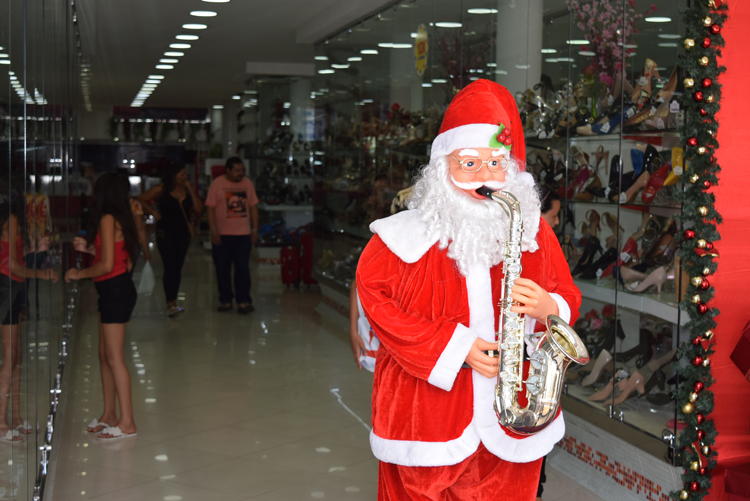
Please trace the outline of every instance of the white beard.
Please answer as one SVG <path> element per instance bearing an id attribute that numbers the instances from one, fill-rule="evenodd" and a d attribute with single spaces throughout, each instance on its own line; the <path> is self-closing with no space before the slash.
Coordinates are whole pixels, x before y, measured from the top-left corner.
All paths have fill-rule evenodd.
<path id="1" fill-rule="evenodd" d="M 423 221 L 428 225 L 428 237 L 438 237 L 440 249 L 448 248 L 448 256 L 457 262 L 460 272 L 466 277 L 470 265 L 477 264 L 490 268 L 502 262 L 504 247 L 509 231 L 509 219 L 499 204 L 493 201 L 473 199 L 460 192 L 450 178 L 448 157 L 440 157 L 424 167 L 408 202 L 409 208 L 418 210 Z M 517 197 L 520 203 L 524 230 L 521 247 L 523 251 L 535 252 L 538 248 L 536 237 L 540 222 L 540 202 L 539 195 L 532 182 L 528 182 L 530 175 L 521 172 L 517 165 L 510 165 L 507 171 L 504 189 Z"/>

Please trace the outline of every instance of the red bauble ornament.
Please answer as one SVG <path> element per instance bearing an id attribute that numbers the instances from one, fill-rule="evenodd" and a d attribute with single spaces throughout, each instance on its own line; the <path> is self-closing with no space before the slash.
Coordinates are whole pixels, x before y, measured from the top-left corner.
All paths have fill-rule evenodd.
<path id="1" fill-rule="evenodd" d="M 704 383 L 701 381 L 697 381 L 693 383 L 693 388 L 694 392 L 698 393 L 699 392 L 704 388 Z"/>
<path id="2" fill-rule="evenodd" d="M 702 117 L 706 117 L 708 114 L 709 113 L 705 110 L 701 108 L 699 111 L 699 113 Z"/>
<path id="3" fill-rule="evenodd" d="M 698 355 L 694 357 L 694 359 L 690 362 L 695 366 L 699 366 L 701 365 L 703 361 L 703 357 L 702 357 L 699 355 Z"/>
<path id="4" fill-rule="evenodd" d="M 689 230 L 685 230 L 683 235 L 686 240 L 689 240 L 694 238 L 695 236 L 695 231 L 691 229 L 687 229 Z"/>
<path id="5" fill-rule="evenodd" d="M 700 484 L 696 481 L 692 482 L 691 482 L 689 486 L 690 491 L 695 492 L 699 491 L 700 489 Z"/>
<path id="6" fill-rule="evenodd" d="M 721 31 L 721 26 L 717 25 L 719 24 L 714 24 L 709 28 L 709 33 L 710 31 L 711 35 L 718 35 Z"/>
<path id="7" fill-rule="evenodd" d="M 692 137 L 687 140 L 687 145 L 693 147 L 697 146 L 698 144 L 697 138 L 693 137 Z"/>
<path id="8" fill-rule="evenodd" d="M 709 289 L 710 285 L 709 281 L 705 279 L 704 279 L 699 287 L 699 289 L 704 291 Z"/>
<path id="9" fill-rule="evenodd" d="M 694 94 L 694 100 L 697 102 L 702 102 L 704 98 L 703 92 L 701 91 L 696 91 Z"/>
<path id="10" fill-rule="evenodd" d="M 701 467 L 699 471 L 700 475 L 705 475 L 707 472 L 707 470 L 704 466 L 702 469 Z"/>
<path id="11" fill-rule="evenodd" d="M 709 242 L 706 242 L 705 250 L 712 250 L 714 246 L 713 247 L 713 243 Z"/>
<path id="12" fill-rule="evenodd" d="M 704 430 L 698 430 L 697 433 L 698 438 L 702 441 L 705 438 L 706 434 Z"/>
<path id="13" fill-rule="evenodd" d="M 702 414 L 698 413 L 697 415 L 696 413 L 696 420 L 697 424 L 702 425 L 705 420 L 705 416 Z"/>
<path id="14" fill-rule="evenodd" d="M 706 180 L 703 183 L 703 184 L 704 189 L 708 189 L 712 186 L 711 185 L 710 181 Z"/>
<path id="15" fill-rule="evenodd" d="M 707 88 L 711 86 L 713 82 L 712 81 L 710 78 L 704 78 L 703 80 L 702 78 L 701 84 L 703 88 Z"/>
<path id="16" fill-rule="evenodd" d="M 701 303 L 697 305 L 697 309 L 698 313 L 703 314 L 705 314 L 708 310 L 708 308 L 706 304 Z"/>
<path id="17" fill-rule="evenodd" d="M 704 37 L 704 38 L 701 43 L 701 46 L 704 48 L 709 48 L 711 45 L 711 39 L 708 37 Z"/>
<path id="18" fill-rule="evenodd" d="M 691 343 L 695 346 L 699 346 L 701 343 L 702 337 L 692 338 Z"/>

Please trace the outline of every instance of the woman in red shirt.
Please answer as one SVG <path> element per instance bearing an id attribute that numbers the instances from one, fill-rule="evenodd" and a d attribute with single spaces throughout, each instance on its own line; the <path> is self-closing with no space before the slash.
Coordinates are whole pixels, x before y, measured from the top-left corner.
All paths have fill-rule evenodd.
<path id="1" fill-rule="evenodd" d="M 139 239 L 129 201 L 127 181 L 115 173 L 106 173 L 97 179 L 94 190 L 94 202 L 88 230 L 88 246 L 94 245 L 95 258 L 93 266 L 82 270 L 72 269 L 68 270 L 65 277 L 66 281 L 93 278 L 99 297 L 98 303 L 100 318 L 99 356 L 104 398 L 104 412 L 98 421 L 92 422 L 88 429 L 89 433 L 99 433 L 99 439 L 113 439 L 133 436 L 137 433 L 133 413 L 130 376 L 124 359 L 124 340 L 127 324 L 137 301 L 137 293 L 130 274 L 132 267 L 132 258 L 138 251 Z M 116 410 L 116 397 L 120 405 L 120 417 L 118 421 Z"/>
<path id="2" fill-rule="evenodd" d="M 20 335 L 18 327 L 18 305 L 13 309 L 15 298 L 24 290 L 26 279 L 43 279 L 57 281 L 59 276 L 53 269 L 27 269 L 21 259 L 24 246 L 24 239 L 20 232 L 19 219 L 23 220 L 24 211 L 14 204 L 6 201 L 0 204 L 0 216 L 2 227 L 0 238 L 0 319 L 4 319 L 2 323 L 3 362 L 0 371 L 0 441 L 17 441 L 22 439 L 21 434 L 29 434 L 34 432 L 31 426 L 20 417 L 20 390 L 22 353 Z M 11 390 L 14 397 L 12 404 L 12 427 L 8 424 L 7 417 L 8 398 Z"/>

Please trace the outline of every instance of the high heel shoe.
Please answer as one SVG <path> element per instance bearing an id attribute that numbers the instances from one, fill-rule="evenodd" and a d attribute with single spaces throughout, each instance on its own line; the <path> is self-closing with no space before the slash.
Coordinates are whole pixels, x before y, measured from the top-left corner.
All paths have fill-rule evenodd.
<path id="1" fill-rule="evenodd" d="M 602 342 L 597 345 L 587 346 L 591 358 L 596 357 L 605 350 L 609 351 L 613 349 L 617 338 L 624 339 L 625 334 L 619 319 L 609 324 L 606 334 Z"/>
<path id="2" fill-rule="evenodd" d="M 664 391 L 665 389 L 666 376 L 662 370 L 658 369 L 651 376 L 644 386 L 645 394 L 648 395 L 654 386 L 658 386 L 660 390 Z"/>
<path id="3" fill-rule="evenodd" d="M 595 158 L 596 162 L 595 166 L 595 170 L 598 170 L 600 164 L 603 159 L 606 167 L 609 159 L 609 151 L 605 151 L 603 145 L 599 145 L 599 146 L 595 152 Z"/>
<path id="4" fill-rule="evenodd" d="M 646 368 L 654 372 L 673 360 L 677 352 L 677 348 L 675 347 L 666 354 L 658 359 L 654 359 L 650 361 L 646 364 Z M 667 384 L 672 384 L 671 382 Z"/>
<path id="5" fill-rule="evenodd" d="M 633 148 L 631 151 L 631 161 L 633 168 L 634 176 L 637 178 L 644 169 L 645 163 L 645 156 L 644 152 L 637 148 Z"/>
<path id="6" fill-rule="evenodd" d="M 639 344 L 632 348 L 618 355 L 618 362 L 628 363 L 633 358 L 637 356 L 636 367 L 639 368 L 643 367 L 653 356 L 653 346 L 655 339 L 652 333 L 647 329 L 640 329 L 639 336 Z"/>
<path id="7" fill-rule="evenodd" d="M 588 223 L 588 231 L 591 236 L 597 237 L 600 230 L 600 223 L 601 217 L 596 210 L 591 209 L 585 213 L 585 218 Z"/>
<path id="8" fill-rule="evenodd" d="M 661 294 L 661 289 L 664 282 L 666 281 L 667 273 L 664 267 L 661 266 L 652 272 L 642 282 L 634 282 L 628 285 L 627 288 L 630 292 L 640 293 L 646 291 L 650 286 L 655 285 L 657 288 L 659 294 Z"/>
<path id="9" fill-rule="evenodd" d="M 597 253 L 602 253 L 602 248 L 600 242 L 595 236 L 590 236 L 584 249 L 583 254 L 572 271 L 572 275 L 576 275 L 591 265 Z"/>
<path id="10" fill-rule="evenodd" d="M 618 202 L 622 204 L 630 203 L 635 197 L 638 191 L 644 188 L 647 184 L 650 177 L 649 171 L 644 171 L 629 188 L 625 191 L 620 193 L 618 197 L 613 197 L 612 200 L 614 202 Z"/>
<path id="11" fill-rule="evenodd" d="M 645 103 L 651 96 L 651 79 L 655 76 L 659 82 L 660 80 L 656 62 L 647 58 L 644 67 L 643 74 L 631 95 L 631 100 L 637 105 L 638 109 L 641 109 Z"/>
<path id="12" fill-rule="evenodd" d="M 590 279 L 599 278 L 597 275 L 600 269 L 602 272 L 617 260 L 617 249 L 613 247 L 609 247 L 598 259 L 582 272 L 578 275 L 583 279 Z"/>
<path id="13" fill-rule="evenodd" d="M 644 273 L 641 273 L 625 266 L 618 267 L 618 272 L 622 279 L 628 282 L 642 281 L 648 276 Z"/>
<path id="14" fill-rule="evenodd" d="M 675 146 L 672 150 L 671 164 L 672 168 L 664 182 L 662 186 L 669 186 L 677 183 L 679 179 L 683 172 L 683 149 Z"/>
<path id="15" fill-rule="evenodd" d="M 605 367 L 612 362 L 612 357 L 610 353 L 605 349 L 603 349 L 595 361 L 590 374 L 583 378 L 582 382 L 582 386 L 586 387 L 591 385 L 595 383 L 601 376 Z"/>
<path id="16" fill-rule="evenodd" d="M 638 371 L 634 371 L 625 386 L 625 388 L 614 401 L 612 405 L 616 406 L 621 405 L 624 401 L 628 399 L 635 390 L 641 395 L 645 394 L 644 378 Z M 603 403 L 604 406 L 609 405 L 608 401 Z"/>
<path id="17" fill-rule="evenodd" d="M 620 392 L 624 391 L 627 385 L 627 372 L 620 370 L 617 374 L 624 373 L 626 377 L 622 377 L 617 383 L 614 382 L 617 376 L 612 377 L 608 383 L 603 387 L 595 393 L 588 397 L 588 401 L 601 401 L 609 397 L 616 387 Z"/>
<path id="18" fill-rule="evenodd" d="M 630 236 L 621 250 L 617 266 L 623 267 L 623 265 L 630 264 L 634 263 L 638 256 L 637 249 L 638 249 L 636 241 Z"/>
<path id="19" fill-rule="evenodd" d="M 674 220 L 669 219 L 665 225 L 666 229 L 661 235 L 653 246 L 645 256 L 644 261 L 650 266 L 663 266 L 667 265 L 673 261 L 680 244 L 675 240 L 676 226 Z"/>
<path id="20" fill-rule="evenodd" d="M 650 204 L 664 184 L 664 182 L 668 174 L 671 163 L 669 161 L 653 173 L 648 182 L 641 195 L 642 202 L 646 204 Z"/>

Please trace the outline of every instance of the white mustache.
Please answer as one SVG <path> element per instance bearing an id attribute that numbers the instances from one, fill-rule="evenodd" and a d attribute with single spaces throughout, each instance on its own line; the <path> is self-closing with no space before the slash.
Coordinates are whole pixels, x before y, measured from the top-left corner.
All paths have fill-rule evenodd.
<path id="1" fill-rule="evenodd" d="M 450 177 L 453 184 L 458 187 L 462 189 L 469 190 L 475 190 L 483 186 L 485 186 L 496 191 L 501 190 L 505 187 L 506 183 L 498 181 L 493 180 L 489 180 L 483 183 L 481 182 L 459 182 L 451 175 Z"/>

